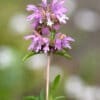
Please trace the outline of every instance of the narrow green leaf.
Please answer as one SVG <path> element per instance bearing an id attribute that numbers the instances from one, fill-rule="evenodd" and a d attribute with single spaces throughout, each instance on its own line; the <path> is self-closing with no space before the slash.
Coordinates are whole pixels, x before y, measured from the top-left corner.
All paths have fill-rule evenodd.
<path id="1" fill-rule="evenodd" d="M 51 86 L 51 91 L 57 90 L 55 89 L 57 88 L 60 81 L 61 76 L 59 75 L 57 75 L 54 80 Z"/>
<path id="2" fill-rule="evenodd" d="M 51 84 L 49 98 L 50 96 L 50 100 L 55 100 L 55 96 L 54 95 L 55 91 L 57 88 L 59 84 L 61 76 L 59 75 L 57 75 L 54 80 L 52 84 Z"/>
<path id="3" fill-rule="evenodd" d="M 37 53 L 34 52 L 31 52 L 27 54 L 23 59 L 23 61 L 24 61 L 33 56 Z"/>
<path id="4" fill-rule="evenodd" d="M 61 100 L 66 98 L 64 97 L 66 96 L 59 96 L 54 99 L 57 100 L 61 99 Z"/>
<path id="5" fill-rule="evenodd" d="M 66 50 L 61 50 L 63 51 L 56 51 L 55 54 L 58 55 L 62 56 L 68 59 L 72 58 L 71 57 Z"/>
<path id="6" fill-rule="evenodd" d="M 28 96 L 23 99 L 25 100 L 37 100 L 35 96 Z"/>

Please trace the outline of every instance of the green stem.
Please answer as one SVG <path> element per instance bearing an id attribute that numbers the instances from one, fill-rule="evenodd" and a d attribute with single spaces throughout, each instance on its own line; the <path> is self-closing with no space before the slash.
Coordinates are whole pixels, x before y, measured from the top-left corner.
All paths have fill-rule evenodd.
<path id="1" fill-rule="evenodd" d="M 52 31 L 51 34 L 51 40 L 53 40 L 55 36 L 55 31 Z"/>

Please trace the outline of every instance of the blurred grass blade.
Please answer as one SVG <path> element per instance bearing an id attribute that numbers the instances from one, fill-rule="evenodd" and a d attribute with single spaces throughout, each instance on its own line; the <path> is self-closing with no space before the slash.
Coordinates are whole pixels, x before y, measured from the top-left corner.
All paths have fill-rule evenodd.
<path id="1" fill-rule="evenodd" d="M 57 90 L 55 89 L 57 88 L 60 81 L 61 76 L 59 75 L 57 75 L 54 80 L 51 86 L 51 91 Z"/>
<path id="2" fill-rule="evenodd" d="M 23 59 L 23 61 L 25 61 L 29 58 L 35 55 L 37 53 L 33 52 L 31 52 L 27 54 Z"/>
<path id="3" fill-rule="evenodd" d="M 68 59 L 71 59 L 71 57 L 66 50 L 61 50 L 63 51 L 56 51 L 55 54 L 58 55 L 63 56 Z"/>
<path id="4" fill-rule="evenodd" d="M 66 98 L 64 97 L 66 96 L 59 96 L 54 99 L 57 100 L 61 99 L 61 100 Z"/>
<path id="5" fill-rule="evenodd" d="M 28 96 L 23 99 L 25 100 L 36 100 L 38 99 L 34 96 Z"/>
<path id="6" fill-rule="evenodd" d="M 43 89 L 40 93 L 39 100 L 45 100 L 45 94 Z"/>

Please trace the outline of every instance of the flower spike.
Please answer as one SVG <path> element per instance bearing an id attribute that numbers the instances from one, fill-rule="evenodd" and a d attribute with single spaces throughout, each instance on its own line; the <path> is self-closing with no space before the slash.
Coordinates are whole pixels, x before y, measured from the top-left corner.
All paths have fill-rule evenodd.
<path id="1" fill-rule="evenodd" d="M 32 35 L 29 35 L 25 37 L 26 40 L 31 39 L 32 41 L 32 42 L 28 49 L 29 50 L 33 51 L 37 53 L 51 53 L 49 52 L 55 53 L 57 51 L 61 51 L 65 49 L 71 49 L 72 47 L 71 48 L 71 43 L 75 41 L 74 40 L 72 37 L 68 36 L 66 36 L 66 35 L 60 32 L 58 32 L 60 28 L 60 27 L 62 24 L 66 24 L 69 19 L 66 15 L 67 10 L 63 5 L 65 0 L 52 0 L 52 2 L 48 3 L 47 0 L 42 0 L 42 3 L 38 5 L 29 4 L 26 9 L 28 10 L 26 11 L 30 11 L 32 12 L 27 18 L 27 20 L 31 22 L 33 30 L 33 31 Z"/>

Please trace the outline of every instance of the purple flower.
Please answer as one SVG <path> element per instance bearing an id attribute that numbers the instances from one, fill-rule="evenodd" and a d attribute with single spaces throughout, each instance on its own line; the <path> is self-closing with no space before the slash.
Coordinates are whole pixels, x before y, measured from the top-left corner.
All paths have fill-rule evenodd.
<path id="1" fill-rule="evenodd" d="M 67 11 L 66 7 L 65 9 L 63 5 L 64 1 L 65 0 L 53 0 L 51 9 L 52 9 L 53 12 L 59 21 L 60 23 L 64 23 L 65 25 L 66 21 L 67 20 L 69 19 L 65 14 Z"/>
<path id="2" fill-rule="evenodd" d="M 62 39 L 62 47 L 65 48 L 71 49 L 70 43 L 67 39 L 67 36 L 66 39 Z"/>
<path id="3" fill-rule="evenodd" d="M 50 27 L 54 24 L 50 17 L 50 13 L 47 12 L 46 14 L 47 20 L 47 26 L 51 26 Z"/>
<path id="4" fill-rule="evenodd" d="M 62 41 L 62 46 L 65 48 L 71 49 L 70 42 L 74 42 L 74 39 L 71 37 L 67 37 L 67 36 L 63 38 Z"/>
<path id="5" fill-rule="evenodd" d="M 34 20 L 34 23 L 31 24 L 31 26 L 34 30 L 35 29 L 39 26 L 39 24 L 38 20 Z"/>
<path id="6" fill-rule="evenodd" d="M 47 0 L 42 0 L 42 4 L 45 8 L 47 5 Z"/>
<path id="7" fill-rule="evenodd" d="M 55 24 L 53 27 L 56 31 L 60 29 L 60 25 L 59 24 Z"/>
<path id="8" fill-rule="evenodd" d="M 55 47 L 58 51 L 59 50 L 66 48 L 71 49 L 70 43 L 75 41 L 74 40 L 74 39 L 70 37 L 60 33 L 58 33 L 56 34 L 55 43 Z"/>
<path id="9" fill-rule="evenodd" d="M 32 21 L 32 24 L 35 20 L 39 20 L 37 21 L 41 24 L 46 22 L 45 21 L 47 22 L 47 26 L 51 26 L 50 27 L 54 24 L 55 24 L 55 20 L 57 20 L 61 23 L 64 23 L 65 24 L 68 19 L 68 18 L 65 13 L 66 13 L 67 9 L 63 7 L 64 0 L 54 0 L 50 3 L 47 3 L 47 0 L 42 0 L 42 4 L 38 6 L 32 5 L 31 4 L 27 6 L 27 11 L 33 11 L 33 13 L 27 17 L 27 18 L 28 21 Z"/>
<path id="10" fill-rule="evenodd" d="M 42 37 L 34 35 L 27 35 L 29 36 L 25 36 L 25 38 L 26 40 L 31 39 L 32 41 L 31 45 L 29 46 L 28 50 L 35 51 L 35 52 L 44 51 L 44 53 L 47 53 L 49 50 L 49 39 L 47 38 Z M 42 51 L 42 47 L 44 47 L 43 49 Z"/>
<path id="11" fill-rule="evenodd" d="M 33 35 L 28 35 L 23 38 L 26 40 L 27 40 L 35 38 L 35 36 Z"/>
<path id="12" fill-rule="evenodd" d="M 44 43 L 45 45 L 43 49 L 44 53 L 48 53 L 50 49 L 49 46 L 50 43 L 48 42 L 50 42 L 48 38 L 43 38 Z"/>
<path id="13" fill-rule="evenodd" d="M 56 39 L 55 42 L 55 49 L 60 50 L 62 49 L 62 43 L 61 39 Z"/>
<path id="14" fill-rule="evenodd" d="M 43 49 L 44 53 L 48 53 L 50 49 L 49 46 L 50 45 L 46 45 Z"/>
<path id="15" fill-rule="evenodd" d="M 26 36 L 27 39 L 32 39 L 32 42 L 28 49 L 28 50 L 32 50 L 33 52 L 33 50 L 37 52 L 40 50 L 41 50 L 42 42 L 41 37 L 33 35 L 33 37 L 29 35 L 30 36 Z M 29 37 L 31 38 L 28 38 Z"/>
<path id="16" fill-rule="evenodd" d="M 34 5 L 31 4 L 27 6 L 26 10 L 29 11 L 36 11 L 37 9 L 38 8 Z"/>
<path id="17" fill-rule="evenodd" d="M 71 37 L 67 36 L 66 40 L 72 42 L 76 41 Z"/>
<path id="18" fill-rule="evenodd" d="M 52 0 L 52 2 L 50 3 L 47 2 L 47 0 L 42 0 L 42 3 L 38 5 L 35 5 L 37 6 L 31 4 L 26 7 L 27 11 L 31 11 L 32 12 L 27 18 L 28 21 L 30 21 L 33 29 L 33 33 L 34 33 L 33 35 L 29 35 L 25 37 L 26 40 L 31 39 L 32 41 L 32 42 L 28 49 L 32 51 L 40 53 L 41 52 L 45 53 L 57 51 L 57 50 L 59 51 L 65 49 L 65 48 L 70 49 L 71 49 L 71 42 L 74 42 L 74 39 L 70 37 L 65 35 L 65 34 L 60 33 L 56 32 L 60 29 L 60 25 L 62 24 L 66 24 L 67 20 L 69 19 L 66 15 L 67 9 L 63 6 L 64 2 L 64 0 Z"/>
<path id="19" fill-rule="evenodd" d="M 42 17 L 41 10 L 36 6 L 32 5 L 28 5 L 26 9 L 28 10 L 26 11 L 33 11 L 33 13 L 27 17 L 27 21 L 30 21 L 35 20 L 33 21 L 38 20 L 40 23 L 42 19 Z"/>
<path id="20" fill-rule="evenodd" d="M 43 35 L 47 35 L 47 37 L 50 33 L 50 32 L 49 28 L 45 27 L 46 28 L 42 28 L 42 33 Z"/>

